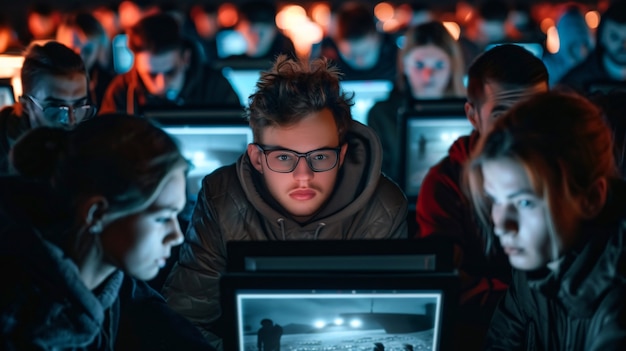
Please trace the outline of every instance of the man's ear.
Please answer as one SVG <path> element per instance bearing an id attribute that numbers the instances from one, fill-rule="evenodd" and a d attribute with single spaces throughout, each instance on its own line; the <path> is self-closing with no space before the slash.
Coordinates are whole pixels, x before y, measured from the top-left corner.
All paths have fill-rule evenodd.
<path id="1" fill-rule="evenodd" d="M 263 173 L 263 165 L 262 160 L 263 154 L 259 148 L 254 144 L 250 143 L 252 144 L 248 144 L 247 151 L 248 156 L 253 166 L 258 172 Z"/>
<path id="2" fill-rule="evenodd" d="M 102 196 L 92 196 L 82 203 L 79 209 L 79 219 L 90 232 L 94 234 L 100 233 L 103 229 L 104 224 L 103 221 L 108 209 L 108 201 Z"/>
<path id="3" fill-rule="evenodd" d="M 467 118 L 470 122 L 475 130 L 479 130 L 479 120 L 477 108 L 474 104 L 468 101 L 464 104 L 465 113 Z"/>
<path id="4" fill-rule="evenodd" d="M 341 167 L 342 166 L 345 159 L 345 156 L 347 152 L 348 147 L 348 143 L 346 141 L 341 147 L 339 158 L 339 167 Z"/>
<path id="5" fill-rule="evenodd" d="M 602 177 L 595 180 L 583 196 L 582 203 L 582 213 L 584 218 L 589 219 L 595 218 L 603 209 L 607 199 L 608 187 L 608 182 L 606 178 Z"/>

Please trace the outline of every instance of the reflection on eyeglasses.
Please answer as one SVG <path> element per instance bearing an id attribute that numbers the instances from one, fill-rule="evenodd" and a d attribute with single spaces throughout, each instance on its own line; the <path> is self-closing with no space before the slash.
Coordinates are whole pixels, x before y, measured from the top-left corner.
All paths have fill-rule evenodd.
<path id="1" fill-rule="evenodd" d="M 48 120 L 55 123 L 66 125 L 71 125 L 79 123 L 87 119 L 94 117 L 97 111 L 96 107 L 90 104 L 86 104 L 79 106 L 57 105 L 48 105 L 44 106 L 31 95 L 25 95 L 28 99 L 32 101 L 35 106 L 43 111 L 44 117 Z"/>
<path id="2" fill-rule="evenodd" d="M 323 148 L 310 151 L 306 153 L 299 153 L 292 150 L 284 149 L 269 149 L 258 144 L 254 144 L 266 155 L 266 163 L 269 169 L 275 172 L 282 173 L 289 173 L 294 171 L 299 162 L 300 158 L 305 158 L 310 169 L 314 172 L 324 172 L 333 169 L 337 164 L 341 147 L 333 148 Z"/>

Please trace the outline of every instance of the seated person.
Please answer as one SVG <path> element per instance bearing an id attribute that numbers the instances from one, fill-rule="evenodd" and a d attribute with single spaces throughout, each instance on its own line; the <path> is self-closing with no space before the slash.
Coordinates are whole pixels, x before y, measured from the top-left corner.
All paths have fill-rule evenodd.
<path id="1" fill-rule="evenodd" d="M 343 80 L 385 80 L 394 81 L 396 73 L 397 46 L 394 39 L 389 35 L 378 32 L 373 14 L 368 5 L 356 2 L 348 2 L 342 5 L 335 16 L 336 26 L 335 34 L 331 37 L 324 38 L 318 47 L 313 48 L 312 57 L 325 57 L 333 62 L 343 74 Z"/>
<path id="2" fill-rule="evenodd" d="M 296 57 L 294 45 L 290 39 L 280 32 L 275 23 L 276 9 L 272 3 L 265 1 L 251 1 L 243 4 L 239 7 L 240 20 L 235 29 L 241 33 L 247 44 L 246 51 L 244 55 L 232 57 L 230 58 L 251 58 L 259 60 L 266 59 L 270 64 L 279 54 L 286 54 L 295 58 Z"/>
<path id="3" fill-rule="evenodd" d="M 80 55 L 84 62 L 89 76 L 89 84 L 90 98 L 97 106 L 101 105 L 102 99 L 106 89 L 115 75 L 115 72 L 102 65 L 103 60 L 109 53 L 107 48 L 110 44 L 107 36 L 102 26 L 94 16 L 88 13 L 77 13 L 70 16 L 65 17 L 56 32 L 56 40 L 70 48 Z"/>
<path id="4" fill-rule="evenodd" d="M 381 172 L 382 151 L 374 130 L 350 119 L 350 98 L 341 92 L 339 84 L 339 72 L 324 59 L 316 59 L 312 63 L 296 61 L 283 55 L 278 57 L 273 67 L 262 74 L 247 112 L 255 140 L 236 163 L 219 169 L 204 178 L 179 260 L 168 277 L 163 292 L 170 306 L 196 324 L 219 347 L 219 339 L 212 334 L 219 334 L 219 277 L 226 269 L 226 243 L 235 240 L 346 240 L 407 238 L 407 201 L 402 191 Z"/>
<path id="5" fill-rule="evenodd" d="M 626 3 L 617 1 L 612 3 L 606 11 L 601 15 L 601 22 L 596 33 L 596 45 L 593 51 L 589 54 L 585 60 L 573 68 L 561 78 L 558 84 L 564 87 L 570 88 L 580 93 L 587 93 L 591 83 L 595 83 L 620 82 L 626 85 Z"/>
<path id="6" fill-rule="evenodd" d="M 471 203 L 462 190 L 462 171 L 472 151 L 502 113 L 518 102 L 538 92 L 548 91 L 548 74 L 541 60 L 525 49 L 516 45 L 508 44 L 495 47 L 479 56 L 469 68 L 468 100 L 465 105 L 466 116 L 475 128 L 471 135 L 458 138 L 450 148 L 447 156 L 429 170 L 423 181 L 417 198 L 416 215 L 418 230 L 417 237 L 425 237 L 433 235 L 450 237 L 456 244 L 455 262 L 461 277 L 461 296 L 458 322 L 460 323 L 460 339 L 468 338 L 460 344 L 474 345 L 470 348 L 480 347 L 494 307 L 506 290 L 506 285 L 510 280 L 510 268 L 502 251 L 498 250 L 486 255 L 479 227 L 476 222 Z"/>
<path id="7" fill-rule="evenodd" d="M 471 196 L 484 224 L 485 240 L 489 246 L 501 246 L 513 268 L 513 279 L 507 292 L 494 314 L 487 337 L 485 350 L 623 350 L 626 345 L 626 254 L 624 224 L 626 204 L 626 186 L 617 174 L 612 152 L 611 133 L 599 110 L 581 96 L 552 92 L 539 94 L 514 107 L 497 120 L 478 146 L 468 164 L 468 180 Z"/>
<path id="8" fill-rule="evenodd" d="M 238 97 L 229 83 L 220 72 L 209 67 L 201 58 L 195 44 L 187 40 L 181 35 L 178 23 L 169 14 L 155 14 L 142 19 L 128 31 L 128 45 L 134 56 L 134 64 L 130 71 L 115 78 L 107 89 L 101 108 L 101 113 L 120 112 L 131 114 L 141 114 L 145 106 L 185 106 L 240 105 Z"/>
<path id="9" fill-rule="evenodd" d="M 20 75 L 21 79 L 23 95 L 19 97 L 19 101 L 12 106 L 7 106 L 0 111 L 0 175 L 7 174 L 10 170 L 8 159 L 9 151 L 18 138 L 31 129 L 43 126 L 61 126 L 70 127 L 95 115 L 97 109 L 89 103 L 88 78 L 86 74 L 85 66 L 80 56 L 69 48 L 57 42 L 51 41 L 43 45 L 31 44 L 27 49 Z"/>
<path id="10" fill-rule="evenodd" d="M 414 99 L 437 99 L 449 97 L 465 97 L 465 90 L 463 84 L 464 65 L 459 45 L 448 32 L 441 22 L 427 22 L 411 28 L 406 32 L 404 46 L 398 51 L 398 70 L 394 89 L 387 100 L 378 102 L 368 112 L 368 123 L 379 135 L 383 149 L 383 164 L 382 169 L 385 174 L 399 183 L 400 172 L 401 138 L 398 122 L 398 112 L 401 107 L 405 107 L 408 101 Z"/>
<path id="11" fill-rule="evenodd" d="M 173 139 L 145 119 L 120 115 L 112 115 L 105 118 L 93 118 L 78 125 L 73 130 L 45 127 L 35 129 L 21 137 L 12 150 L 12 164 L 20 175 L 0 177 L 0 234 L 3 244 L 0 250 L 0 261 L 4 268 L 0 304 L 0 348 L 4 350 L 154 349 L 158 348 L 210 349 L 199 333 L 192 333 L 187 321 L 167 308 L 164 300 L 141 281 L 154 278 L 169 256 L 173 247 L 182 243 L 183 237 L 176 216 L 185 204 L 185 174 L 188 166 Z M 151 333 L 142 332 L 144 344 L 126 343 L 117 336 L 127 329 L 125 313 L 130 322 L 142 321 L 143 325 L 131 325 L 136 331 L 150 325 Z M 150 320 L 146 315 L 129 314 L 143 309 L 126 309 L 145 305 L 151 307 Z M 142 300 L 129 301 L 130 297 Z"/>

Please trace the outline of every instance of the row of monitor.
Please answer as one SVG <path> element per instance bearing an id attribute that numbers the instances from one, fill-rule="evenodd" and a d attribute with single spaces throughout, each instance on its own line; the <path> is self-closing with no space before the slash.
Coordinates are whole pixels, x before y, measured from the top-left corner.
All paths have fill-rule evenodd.
<path id="1" fill-rule="evenodd" d="M 252 132 L 240 109 L 179 109 L 172 110 L 161 110 L 147 111 L 145 117 L 153 119 L 160 123 L 166 132 L 178 140 L 184 155 L 194 164 L 189 174 L 189 194 L 192 199 L 200 189 L 202 178 L 219 167 L 233 163 L 245 152 L 249 143 L 253 142 Z M 428 169 L 446 155 L 449 147 L 459 136 L 468 135 L 472 130 L 472 126 L 466 119 L 463 107 L 464 99 L 445 100 L 443 105 L 439 103 L 402 114 L 403 145 L 405 145 L 402 163 L 398 165 L 402 175 L 401 185 L 410 201 L 414 202 L 418 194 L 421 183 Z"/>

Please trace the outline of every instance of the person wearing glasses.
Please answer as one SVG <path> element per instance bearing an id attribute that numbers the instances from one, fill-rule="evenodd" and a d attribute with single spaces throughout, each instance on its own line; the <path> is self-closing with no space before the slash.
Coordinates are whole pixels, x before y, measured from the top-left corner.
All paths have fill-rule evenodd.
<path id="1" fill-rule="evenodd" d="M 374 130 L 353 120 L 350 113 L 351 98 L 339 88 L 340 72 L 324 58 L 302 63 L 281 54 L 271 69 L 261 74 L 246 114 L 255 139 L 236 163 L 219 169 L 204 178 L 185 241 L 181 247 L 179 260 L 170 273 L 162 291 L 172 308 L 192 321 L 219 348 L 219 331 L 215 329 L 220 313 L 218 279 L 226 269 L 226 242 L 231 241 L 247 241 L 398 239 L 407 238 L 407 199 L 398 186 L 381 173 L 382 148 Z"/>
<path id="2" fill-rule="evenodd" d="M 95 116 L 97 111 L 96 107 L 90 104 L 88 89 L 88 79 L 84 63 L 80 56 L 64 45 L 51 40 L 43 45 L 32 44 L 27 48 L 21 72 L 22 95 L 17 103 L 0 111 L 0 174 L 4 174 L 9 172 L 8 154 L 12 146 L 20 136 L 29 130 L 43 126 L 54 127 L 60 126 L 70 128 L 84 120 Z"/>

